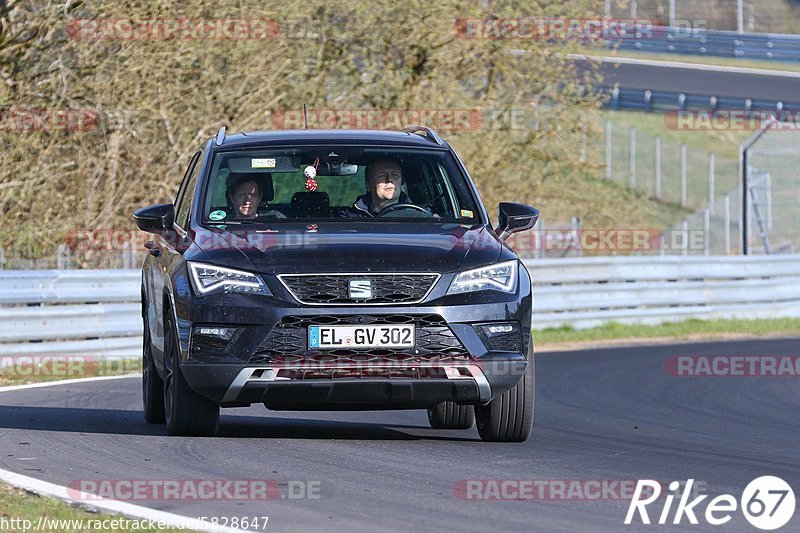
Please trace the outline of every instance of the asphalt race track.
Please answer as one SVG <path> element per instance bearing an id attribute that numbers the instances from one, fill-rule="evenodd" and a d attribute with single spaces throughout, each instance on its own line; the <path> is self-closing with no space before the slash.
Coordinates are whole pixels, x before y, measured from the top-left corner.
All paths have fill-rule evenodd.
<path id="1" fill-rule="evenodd" d="M 739 71 L 703 68 L 703 65 L 689 65 L 676 63 L 651 61 L 631 62 L 623 62 L 607 59 L 602 62 L 600 71 L 604 87 L 612 88 L 617 84 L 623 88 L 690 94 L 765 101 L 778 101 L 795 104 L 800 103 L 800 78 L 797 73 L 789 72 L 772 75 L 768 71 L 761 73 L 754 69 L 744 69 Z M 596 68 L 585 60 L 576 59 L 579 72 L 585 72 Z"/>
<path id="2" fill-rule="evenodd" d="M 267 479 L 280 482 L 319 481 L 318 499 L 250 501 L 136 501 L 132 502 L 188 516 L 270 516 L 267 531 L 393 530 L 514 531 L 595 531 L 688 529 L 685 519 L 681 526 L 623 526 L 628 499 L 520 501 L 468 500 L 454 495 L 459 480 L 634 480 L 646 478 L 664 481 L 697 479 L 711 497 L 727 492 L 738 499 L 749 481 L 763 475 L 779 475 L 797 490 L 800 486 L 800 377 L 674 377 L 663 368 L 670 355 L 798 355 L 799 339 L 590 350 L 537 356 L 537 395 L 534 436 L 525 444 L 488 444 L 480 441 L 476 431 L 431 430 L 422 411 L 342 413 L 308 412 L 270 412 L 259 406 L 223 411 L 219 438 L 167 438 L 162 427 L 145 425 L 140 412 L 140 379 L 130 378 L 0 393 L 0 468 L 63 485 L 82 479 L 218 480 Z M 755 531 L 738 510 L 724 530 Z M 800 511 L 783 530 L 800 530 Z M 656 521 L 662 505 L 652 504 L 650 515 Z M 702 521 L 695 531 L 719 530 Z"/>

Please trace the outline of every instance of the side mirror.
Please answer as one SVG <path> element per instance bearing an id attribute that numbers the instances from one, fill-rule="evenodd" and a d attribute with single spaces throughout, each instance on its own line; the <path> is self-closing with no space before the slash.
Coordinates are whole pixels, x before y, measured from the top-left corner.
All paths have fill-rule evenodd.
<path id="1" fill-rule="evenodd" d="M 537 221 L 540 213 L 536 208 L 523 204 L 508 202 L 500 202 L 498 210 L 498 216 L 499 226 L 495 231 L 499 238 L 504 241 L 509 236 L 514 233 L 524 231 L 533 228 Z"/>
<path id="2" fill-rule="evenodd" d="M 150 233 L 161 234 L 173 228 L 175 213 L 173 204 L 159 204 L 141 208 L 134 213 L 134 219 L 140 230 Z"/>

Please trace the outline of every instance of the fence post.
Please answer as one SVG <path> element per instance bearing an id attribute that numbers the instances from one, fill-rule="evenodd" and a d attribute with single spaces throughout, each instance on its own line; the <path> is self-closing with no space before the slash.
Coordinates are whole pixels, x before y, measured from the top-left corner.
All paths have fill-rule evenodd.
<path id="1" fill-rule="evenodd" d="M 535 241 L 537 248 L 535 256 L 539 259 L 545 258 L 546 234 L 544 223 L 540 217 L 537 222 L 538 229 L 536 235 L 536 239 Z"/>
<path id="2" fill-rule="evenodd" d="M 681 182 L 680 203 L 681 207 L 686 207 L 687 203 L 687 149 L 686 144 L 681 144 L 680 151 L 680 160 Z"/>
<path id="3" fill-rule="evenodd" d="M 655 136 L 655 151 L 654 155 L 655 165 L 655 198 L 661 200 L 661 140 L 660 136 Z"/>
<path id="4" fill-rule="evenodd" d="M 710 211 L 708 207 L 703 210 L 703 224 L 704 246 L 704 255 L 706 256 L 710 255 Z"/>
<path id="5" fill-rule="evenodd" d="M 708 208 L 712 213 L 714 212 L 715 192 L 715 154 L 710 152 L 709 157 L 708 181 L 709 179 L 708 188 Z"/>
<path id="6" fill-rule="evenodd" d="M 632 127 L 630 130 L 630 188 L 636 188 L 636 128 Z"/>
<path id="7" fill-rule="evenodd" d="M 571 232 L 574 237 L 577 244 L 577 253 L 579 257 L 582 257 L 582 242 L 580 232 L 581 228 L 581 224 L 580 220 L 577 216 L 573 216 L 571 220 Z"/>
<path id="8" fill-rule="evenodd" d="M 4 270 L 6 261 L 3 249 L 1 247 L 0 249 L 0 270 Z"/>
<path id="9" fill-rule="evenodd" d="M 133 263 L 131 255 L 132 255 L 132 243 L 129 241 L 127 241 L 122 244 L 122 261 L 124 269 L 129 269 L 133 268 L 132 263 Z"/>
<path id="10" fill-rule="evenodd" d="M 670 27 L 674 27 L 676 22 L 676 0 L 669 0 L 669 23 Z"/>
<path id="11" fill-rule="evenodd" d="M 729 255 L 731 250 L 731 242 L 730 219 L 730 197 L 727 192 L 723 197 L 724 223 L 723 221 L 724 227 L 723 237 L 724 241 L 723 246 L 725 255 Z"/>
<path id="12" fill-rule="evenodd" d="M 57 268 L 61 270 L 70 269 L 69 250 L 66 244 L 63 243 L 58 246 L 57 253 Z"/>
<path id="13" fill-rule="evenodd" d="M 605 127 L 606 143 L 606 179 L 612 179 L 612 124 L 610 120 L 606 119 Z"/>
<path id="14" fill-rule="evenodd" d="M 681 222 L 682 237 L 681 256 L 688 256 L 689 239 L 688 234 L 688 220 L 684 218 Z"/>
<path id="15" fill-rule="evenodd" d="M 771 178 L 771 174 L 767 173 L 765 176 L 765 185 L 766 207 L 766 224 L 768 229 L 771 230 L 773 226 L 772 207 L 772 197 Z"/>

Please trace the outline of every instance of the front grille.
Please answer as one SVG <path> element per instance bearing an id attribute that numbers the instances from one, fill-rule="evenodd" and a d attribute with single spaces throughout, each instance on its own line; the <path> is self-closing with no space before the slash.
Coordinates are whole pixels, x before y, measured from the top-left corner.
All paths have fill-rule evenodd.
<path id="1" fill-rule="evenodd" d="M 344 315 L 285 316 L 262 342 L 250 360 L 253 364 L 300 365 L 305 363 L 323 365 L 327 363 L 337 366 L 356 365 L 379 366 L 400 363 L 405 365 L 469 361 L 469 353 L 455 336 L 441 316 L 433 314 L 417 315 L 393 314 L 389 315 Z M 415 348 L 403 348 L 336 349 L 332 350 L 309 349 L 307 343 L 307 330 L 310 325 L 363 325 L 398 324 L 415 324 Z"/>
<path id="2" fill-rule="evenodd" d="M 423 300 L 438 278 L 438 274 L 320 274 L 310 275 L 280 275 L 279 279 L 300 303 L 315 305 L 349 305 L 406 304 L 417 303 Z M 369 280 L 371 287 L 371 296 L 362 298 L 352 297 L 349 292 L 349 284 L 351 280 Z"/>

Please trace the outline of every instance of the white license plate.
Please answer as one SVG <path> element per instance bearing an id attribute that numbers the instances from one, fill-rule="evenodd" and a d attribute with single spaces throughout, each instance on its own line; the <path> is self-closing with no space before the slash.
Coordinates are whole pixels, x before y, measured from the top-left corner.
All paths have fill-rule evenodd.
<path id="1" fill-rule="evenodd" d="M 308 326 L 308 340 L 309 348 L 329 349 L 346 348 L 413 348 L 415 343 L 415 325 L 366 325 L 364 326 Z"/>

